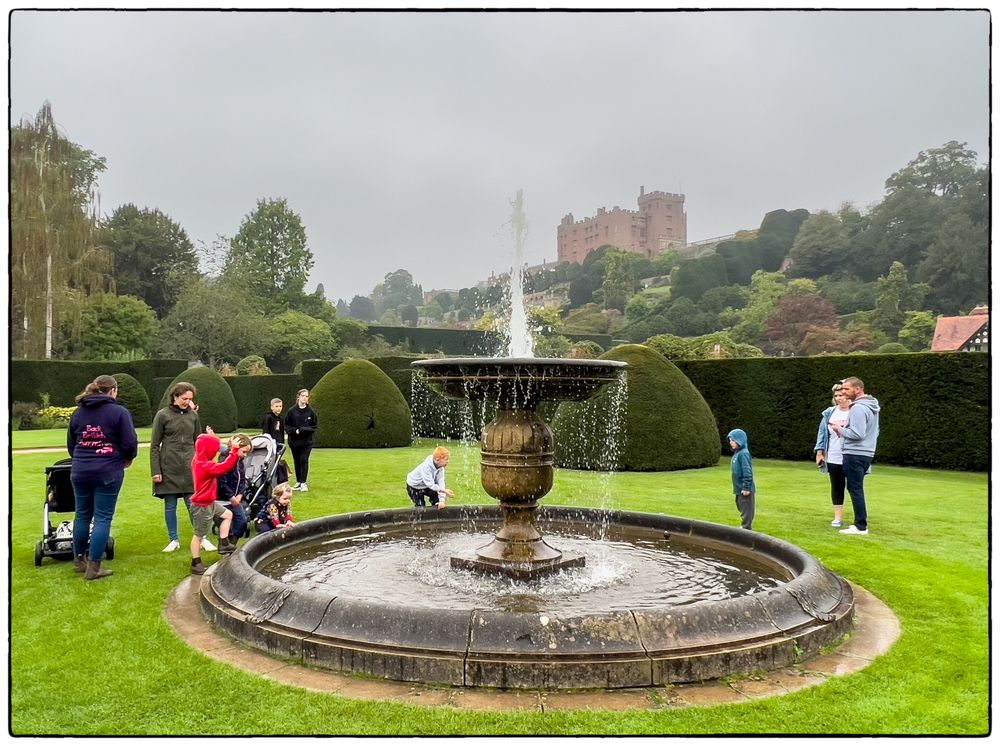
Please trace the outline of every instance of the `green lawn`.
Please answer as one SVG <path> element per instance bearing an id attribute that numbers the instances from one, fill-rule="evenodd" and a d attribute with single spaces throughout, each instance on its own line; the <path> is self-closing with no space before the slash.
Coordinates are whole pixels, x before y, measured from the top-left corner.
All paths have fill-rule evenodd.
<path id="1" fill-rule="evenodd" d="M 16 735 L 57 734 L 379 734 L 649 734 L 755 733 L 986 734 L 989 728 L 988 475 L 878 466 L 868 480 L 871 535 L 845 538 L 831 528 L 827 480 L 812 464 L 758 460 L 756 466 L 759 493 L 756 529 L 799 544 L 837 572 L 873 592 L 893 609 L 902 622 L 903 635 L 891 651 L 860 672 L 782 697 L 718 707 L 619 712 L 600 711 L 486 712 L 354 700 L 273 683 L 203 656 L 176 637 L 161 614 L 169 593 L 189 572 L 187 552 L 160 553 L 167 540 L 160 501 L 151 496 L 148 460 L 143 450 L 126 479 L 114 525 L 117 544 L 113 578 L 87 583 L 67 563 L 46 559 L 40 569 L 33 565 L 34 544 L 40 539 L 45 467 L 64 456 L 56 453 L 12 455 L 10 610 L 10 729 Z M 596 475 L 560 469 L 547 502 L 661 512 L 738 525 L 738 517 L 729 489 L 728 458 L 715 468 L 669 473 Z M 302 519 L 338 512 L 406 506 L 403 477 L 434 445 L 427 440 L 409 449 L 313 451 L 309 493 L 295 496 L 295 516 Z M 478 450 L 454 445 L 448 480 L 460 503 L 488 502 L 478 482 Z M 13 433 L 13 447 L 62 446 L 64 430 L 45 433 Z M 182 520 L 182 540 L 191 537 Z M 243 710 L 225 702 L 247 702 Z"/>

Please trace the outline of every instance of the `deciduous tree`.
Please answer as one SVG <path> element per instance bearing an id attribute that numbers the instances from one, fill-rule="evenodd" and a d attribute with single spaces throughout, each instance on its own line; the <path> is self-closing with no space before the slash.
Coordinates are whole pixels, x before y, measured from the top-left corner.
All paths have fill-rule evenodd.
<path id="1" fill-rule="evenodd" d="M 132 204 L 125 204 L 116 209 L 109 219 L 102 223 L 97 234 L 97 244 L 108 250 L 113 258 L 117 294 L 131 295 L 141 299 L 161 318 L 171 310 L 184 283 L 198 268 L 198 260 L 192 243 L 182 227 L 158 209 L 139 208 Z"/>
<path id="2" fill-rule="evenodd" d="M 132 296 L 119 296 L 108 293 L 98 293 L 83 299 L 80 304 L 78 324 L 64 324 L 62 352 L 69 357 L 96 360 L 120 359 L 129 355 L 138 355 L 144 357 L 149 353 L 158 324 L 155 313 L 145 302 Z"/>
<path id="3" fill-rule="evenodd" d="M 255 210 L 246 215 L 231 242 L 232 246 L 225 272 L 241 275 L 252 293 L 259 298 L 267 300 L 277 307 L 285 307 L 291 298 L 302 293 L 314 262 L 312 252 L 308 249 L 305 229 L 299 215 L 289 208 L 286 198 L 259 199 Z"/>
<path id="4" fill-rule="evenodd" d="M 974 223 L 964 212 L 954 212 L 941 226 L 928 250 L 926 257 L 917 269 L 917 277 L 932 288 L 927 299 L 934 310 L 947 314 L 966 313 L 977 304 L 987 302 L 989 295 L 989 254 L 990 244 L 985 225 Z"/>
<path id="5" fill-rule="evenodd" d="M 839 328 L 838 320 L 835 309 L 832 303 L 817 293 L 805 295 L 788 295 L 781 300 L 776 311 L 768 320 L 762 337 L 765 343 L 763 349 L 771 354 L 804 354 L 803 341 L 807 331 L 818 329 L 829 329 L 835 331 Z"/>
<path id="6" fill-rule="evenodd" d="M 112 288 L 109 276 L 110 263 L 107 253 L 94 246 L 93 233 L 96 220 L 96 176 L 106 168 L 104 159 L 70 141 L 58 131 L 49 103 L 45 102 L 35 118 L 25 118 L 10 131 L 10 241 L 11 346 L 13 356 L 34 358 L 51 357 L 61 313 L 60 306 L 77 296 Z"/>
<path id="7" fill-rule="evenodd" d="M 234 363 L 246 356 L 266 349 L 269 343 L 269 334 L 263 309 L 247 303 L 243 288 L 222 279 L 206 279 L 198 277 L 190 280 L 180 293 L 173 309 L 162 321 L 159 336 L 159 348 L 165 355 L 200 361 L 215 367 L 225 362 Z"/>
<path id="8" fill-rule="evenodd" d="M 815 278 L 829 274 L 846 265 L 848 261 L 847 251 L 850 246 L 847 231 L 839 217 L 825 210 L 821 210 L 804 221 L 797 234 L 790 252 L 791 265 L 788 272 L 789 276 Z"/>

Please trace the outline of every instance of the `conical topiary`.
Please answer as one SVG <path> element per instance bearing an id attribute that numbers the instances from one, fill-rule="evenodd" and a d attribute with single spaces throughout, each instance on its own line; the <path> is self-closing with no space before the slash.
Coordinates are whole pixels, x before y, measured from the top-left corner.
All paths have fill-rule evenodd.
<path id="1" fill-rule="evenodd" d="M 562 402 L 552 423 L 556 444 L 556 465 L 570 468 L 600 470 L 662 471 L 711 466 L 718 463 L 721 453 L 721 445 L 714 416 L 702 396 L 686 376 L 672 363 L 645 345 L 629 344 L 616 347 L 601 355 L 601 359 L 627 361 L 627 392 L 623 402 L 613 386 L 607 386 L 593 398 L 584 402 Z M 609 423 L 620 422 L 615 443 L 610 440 Z"/>
<path id="2" fill-rule="evenodd" d="M 362 359 L 347 360 L 326 373 L 312 389 L 310 403 L 319 418 L 319 428 L 314 439 L 316 447 L 371 448 L 408 446 L 411 442 L 411 416 L 405 400 L 395 383 L 373 363 Z"/>
<path id="3" fill-rule="evenodd" d="M 170 402 L 170 393 L 176 384 L 183 381 L 191 383 L 197 392 L 194 400 L 197 404 L 199 417 L 202 428 L 211 427 L 215 432 L 220 434 L 233 432 L 237 426 L 237 407 L 234 395 L 229 385 L 221 375 L 210 367 L 198 367 L 185 370 L 172 380 L 165 390 L 157 408 L 165 408 Z"/>
<path id="4" fill-rule="evenodd" d="M 148 395 L 141 383 L 128 373 L 116 373 L 112 375 L 118 383 L 117 401 L 131 412 L 134 427 L 145 427 L 150 425 L 152 421 L 152 413 Z"/>

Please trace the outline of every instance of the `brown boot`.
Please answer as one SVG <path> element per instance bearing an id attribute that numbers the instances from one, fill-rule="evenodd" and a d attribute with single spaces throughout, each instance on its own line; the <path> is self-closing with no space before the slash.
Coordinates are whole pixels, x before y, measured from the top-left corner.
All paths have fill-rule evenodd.
<path id="1" fill-rule="evenodd" d="M 104 578 L 112 575 L 114 573 L 109 570 L 101 570 L 101 560 L 92 560 L 88 559 L 86 564 L 85 577 L 86 580 L 92 580 Z"/>
<path id="2" fill-rule="evenodd" d="M 74 571 L 78 573 L 82 573 L 86 572 L 88 558 L 84 555 L 75 555 L 73 561 Z"/>
<path id="3" fill-rule="evenodd" d="M 230 537 L 225 537 L 220 540 L 218 551 L 222 555 L 230 554 L 234 552 L 236 548 L 235 543 L 231 541 Z"/>
<path id="4" fill-rule="evenodd" d="M 200 557 L 198 558 L 193 558 L 191 564 L 191 574 L 198 575 L 203 575 L 206 571 L 207 568 L 202 563 Z"/>

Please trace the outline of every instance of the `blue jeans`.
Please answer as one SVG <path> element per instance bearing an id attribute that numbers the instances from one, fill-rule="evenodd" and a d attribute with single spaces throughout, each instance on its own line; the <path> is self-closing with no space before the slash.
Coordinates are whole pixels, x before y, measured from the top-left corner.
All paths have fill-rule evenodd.
<path id="1" fill-rule="evenodd" d="M 238 540 L 247 534 L 248 520 L 244 503 L 242 501 L 238 504 L 233 504 L 228 501 L 220 501 L 224 506 L 232 512 L 232 519 L 230 527 L 229 536 L 231 540 Z"/>
<path id="2" fill-rule="evenodd" d="M 179 541 L 177 514 L 177 505 L 179 499 L 183 501 L 188 512 L 190 521 L 190 495 L 186 494 L 171 494 L 163 496 L 165 521 L 170 540 L 175 541 Z"/>
<path id="3" fill-rule="evenodd" d="M 854 511 L 854 524 L 858 530 L 867 530 L 867 511 L 864 490 L 864 478 L 872 462 L 872 457 L 845 453 L 842 465 L 847 489 L 851 497 Z"/>
<path id="4" fill-rule="evenodd" d="M 105 552 L 110 534 L 110 529 L 120 491 L 124 480 L 124 474 L 115 478 L 104 480 L 71 480 L 75 496 L 75 517 L 73 531 L 73 541 L 74 555 L 79 556 L 86 554 L 89 539 L 89 559 L 99 561 Z M 93 518 L 93 532 L 89 529 Z"/>

